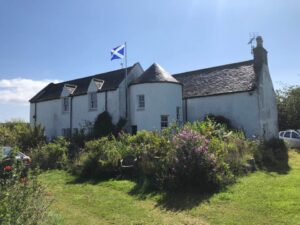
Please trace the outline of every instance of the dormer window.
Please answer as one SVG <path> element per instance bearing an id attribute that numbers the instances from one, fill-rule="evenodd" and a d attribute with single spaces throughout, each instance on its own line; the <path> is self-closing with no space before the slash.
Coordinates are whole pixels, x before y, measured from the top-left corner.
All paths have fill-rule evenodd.
<path id="1" fill-rule="evenodd" d="M 64 85 L 63 89 L 61 93 L 62 105 L 62 113 L 66 113 L 69 112 L 70 108 L 70 96 L 73 96 L 75 91 L 77 87 L 76 85 L 70 84 L 64 84 Z"/>
<path id="2" fill-rule="evenodd" d="M 62 98 L 62 108 L 63 110 L 61 111 L 65 112 L 69 112 L 69 97 L 66 97 Z"/>
<path id="3" fill-rule="evenodd" d="M 93 93 L 89 93 L 89 109 L 92 110 L 96 110 L 97 108 L 97 93 L 95 92 L 91 92 Z"/>

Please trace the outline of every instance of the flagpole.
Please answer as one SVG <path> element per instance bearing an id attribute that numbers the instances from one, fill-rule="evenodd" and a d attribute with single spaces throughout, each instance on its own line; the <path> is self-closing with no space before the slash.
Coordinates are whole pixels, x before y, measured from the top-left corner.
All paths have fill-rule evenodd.
<path id="1" fill-rule="evenodd" d="M 127 72 L 128 74 L 127 67 L 127 43 L 125 42 L 124 46 L 125 44 L 125 89 L 126 105 L 126 111 L 125 113 L 127 121 L 128 119 L 128 90 L 127 75 L 128 75 Z"/>

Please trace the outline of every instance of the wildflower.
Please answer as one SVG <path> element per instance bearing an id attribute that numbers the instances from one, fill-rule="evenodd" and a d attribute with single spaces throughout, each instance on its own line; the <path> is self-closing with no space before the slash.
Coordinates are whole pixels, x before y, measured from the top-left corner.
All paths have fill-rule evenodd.
<path id="1" fill-rule="evenodd" d="M 4 171 L 6 171 L 7 172 L 12 170 L 12 166 L 8 166 L 10 165 L 4 167 Z"/>

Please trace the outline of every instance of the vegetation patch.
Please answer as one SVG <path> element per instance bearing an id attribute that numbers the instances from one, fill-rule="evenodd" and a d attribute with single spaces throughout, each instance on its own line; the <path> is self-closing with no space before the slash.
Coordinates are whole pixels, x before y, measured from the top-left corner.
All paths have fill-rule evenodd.
<path id="1" fill-rule="evenodd" d="M 183 191 L 179 193 L 167 192 L 137 192 L 136 187 L 137 183 L 127 180 L 108 180 L 95 183 L 86 182 L 82 183 L 76 181 L 77 178 L 63 171 L 52 170 L 41 174 L 40 180 L 47 188 L 48 195 L 54 198 L 51 213 L 58 225 L 120 224 L 196 224 L 235 224 L 239 225 L 266 224 L 274 225 L 289 224 L 298 224 L 300 220 L 299 208 L 300 196 L 299 188 L 300 182 L 300 154 L 294 151 L 290 151 L 290 165 L 291 169 L 287 174 L 259 171 L 247 176 L 238 178 L 236 183 L 217 193 L 211 194 L 205 194 L 197 192 Z"/>

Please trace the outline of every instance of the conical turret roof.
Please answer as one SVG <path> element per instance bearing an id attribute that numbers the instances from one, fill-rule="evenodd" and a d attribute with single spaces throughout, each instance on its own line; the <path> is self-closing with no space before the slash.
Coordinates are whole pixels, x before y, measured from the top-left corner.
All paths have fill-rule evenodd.
<path id="1" fill-rule="evenodd" d="M 131 85 L 135 84 L 146 83 L 159 83 L 163 82 L 172 83 L 179 83 L 180 85 L 180 82 L 175 79 L 175 78 L 162 68 L 159 64 L 155 63 L 154 63 L 140 76 L 134 80 L 131 84 Z"/>

